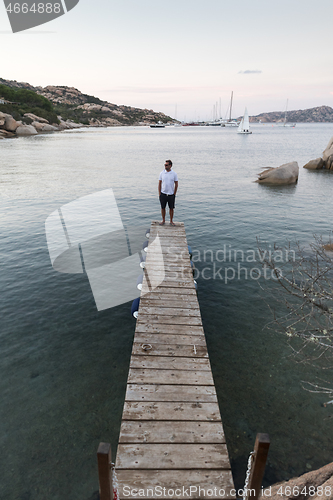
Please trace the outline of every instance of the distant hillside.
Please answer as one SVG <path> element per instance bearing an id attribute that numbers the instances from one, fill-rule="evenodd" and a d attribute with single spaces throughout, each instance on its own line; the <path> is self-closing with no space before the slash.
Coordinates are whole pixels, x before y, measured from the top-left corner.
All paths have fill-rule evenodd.
<path id="1" fill-rule="evenodd" d="M 333 122 L 333 109 L 328 106 L 322 106 L 303 110 L 295 110 L 287 112 L 287 122 L 292 123 L 296 122 L 297 123 L 324 122 Z M 258 115 L 250 117 L 250 122 L 284 122 L 285 112 L 283 111 L 281 112 L 276 112 L 262 113 Z"/>
<path id="2" fill-rule="evenodd" d="M 87 95 L 72 87 L 60 86 L 34 87 L 28 83 L 6 80 L 0 78 L 0 83 L 10 87 L 31 90 L 42 96 L 47 98 L 53 104 L 55 112 L 65 120 L 70 120 L 88 125 L 102 126 L 131 125 L 143 125 L 160 121 L 165 123 L 176 121 L 165 114 L 146 109 L 143 109 L 109 103 L 93 96 Z"/>

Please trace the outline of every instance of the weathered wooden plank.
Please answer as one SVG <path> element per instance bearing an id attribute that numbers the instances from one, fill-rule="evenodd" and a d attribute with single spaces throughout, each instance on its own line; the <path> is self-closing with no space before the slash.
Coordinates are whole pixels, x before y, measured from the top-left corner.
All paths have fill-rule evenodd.
<path id="1" fill-rule="evenodd" d="M 164 385 L 154 384 L 148 385 L 128 384 L 125 399 L 127 401 L 148 401 L 152 402 L 155 401 L 174 402 L 178 401 L 185 402 L 217 402 L 217 398 L 215 388 L 214 386 L 200 386 L 178 385 Z"/>
<path id="2" fill-rule="evenodd" d="M 159 282 L 158 286 L 153 286 L 155 285 L 150 284 L 144 279 L 142 286 L 142 290 L 141 295 L 151 292 L 155 290 L 160 293 L 174 293 L 174 290 L 178 289 L 181 294 L 188 293 L 186 291 L 195 290 L 194 280 L 184 281 L 178 281 L 178 282 L 173 279 L 172 280 L 164 279 Z"/>
<path id="3" fill-rule="evenodd" d="M 202 443 L 217 444 L 225 443 L 225 438 L 221 422 L 187 422 L 181 421 L 177 422 L 171 421 L 158 421 L 154 422 L 148 421 L 123 421 L 121 426 L 119 443 L 189 443 L 187 444 Z"/>
<path id="4" fill-rule="evenodd" d="M 175 222 L 175 226 L 171 226 L 167 221 L 162 227 L 159 223 L 159 221 L 152 221 L 150 229 L 150 231 L 154 231 L 158 232 L 163 233 L 170 231 L 183 231 L 185 235 L 185 230 L 184 223 L 182 222 Z"/>
<path id="5" fill-rule="evenodd" d="M 230 466 L 226 444 L 179 444 L 176 446 L 172 444 L 119 444 L 117 455 L 117 469 L 177 469 L 181 468 L 186 469 L 226 469 Z"/>
<path id="6" fill-rule="evenodd" d="M 156 270 L 148 266 L 144 268 L 146 269 L 148 280 L 150 275 L 154 276 L 154 280 L 158 278 L 158 280 L 163 279 L 167 281 L 175 281 L 180 280 L 189 282 L 194 279 L 193 272 L 190 267 L 176 270 L 171 270 L 160 268 L 162 269 Z"/>
<path id="7" fill-rule="evenodd" d="M 167 254 L 171 256 L 174 255 L 178 255 L 182 253 L 184 254 L 182 255 L 188 254 L 188 250 L 182 242 L 170 242 L 170 240 L 160 238 L 159 241 L 160 246 L 159 248 L 159 252 L 162 251 L 162 254 Z M 147 255 L 149 255 L 150 251 L 152 254 L 155 250 L 155 247 L 151 250 L 148 245 L 148 250 Z"/>
<path id="8" fill-rule="evenodd" d="M 203 332 L 199 335 L 192 335 L 170 334 L 158 333 L 136 332 L 134 340 L 137 343 L 149 343 L 155 345 L 159 344 L 161 346 L 170 344 L 170 345 L 174 344 L 174 346 L 181 344 L 187 346 L 192 349 L 195 345 L 197 349 L 199 345 L 201 347 L 206 347 L 206 343 L 205 338 Z"/>
<path id="9" fill-rule="evenodd" d="M 162 272 L 160 271 L 169 272 L 179 272 L 192 269 L 190 262 L 178 262 L 180 263 L 174 262 L 164 262 L 164 264 L 161 264 L 158 262 L 151 261 L 147 262 L 146 260 L 145 268 L 143 268 L 149 272 L 151 271 L 155 271 Z"/>
<path id="10" fill-rule="evenodd" d="M 186 283 L 192 283 L 194 281 L 194 277 L 192 269 L 190 267 L 186 269 L 174 270 L 160 270 L 156 271 L 151 268 L 147 271 L 148 273 L 146 278 L 147 280 L 147 284 L 149 284 L 149 279 L 151 282 L 155 279 L 155 283 L 162 282 L 162 280 L 167 282 L 171 285 L 172 282 L 180 281 Z M 175 288 L 180 288 L 176 286 Z"/>
<path id="11" fill-rule="evenodd" d="M 192 273 L 190 277 L 172 276 L 168 276 L 164 273 L 159 276 L 158 273 L 153 273 L 155 284 L 157 280 L 164 280 L 157 286 L 164 287 L 168 286 L 170 288 L 193 288 L 194 284 Z M 149 282 L 146 275 L 144 275 L 143 280 L 142 287 L 149 288 Z"/>
<path id="12" fill-rule="evenodd" d="M 146 306 L 140 303 L 140 313 L 152 316 L 153 315 L 166 315 L 170 317 L 173 316 L 194 317 L 201 317 L 200 311 L 198 307 L 189 308 L 185 308 L 177 307 L 179 308 L 171 307 L 167 307 L 164 302 L 157 306 Z"/>
<path id="13" fill-rule="evenodd" d="M 207 348 L 203 346 L 199 346 L 194 344 L 190 345 L 170 344 L 158 344 L 143 342 L 136 342 L 136 340 L 133 344 L 132 355 L 151 356 L 174 356 L 191 357 L 208 358 Z"/>
<path id="14" fill-rule="evenodd" d="M 140 313 L 139 315 L 136 327 L 136 333 L 155 333 L 170 334 L 177 335 L 175 334 L 192 335 L 204 335 L 203 327 L 201 326 L 192 325 L 184 324 L 186 325 L 161 324 L 150 324 L 145 321 L 140 322 Z"/>
<path id="15" fill-rule="evenodd" d="M 171 226 L 167 222 L 164 226 L 160 226 L 157 222 L 156 224 L 153 223 L 150 228 L 150 238 L 158 236 L 162 236 L 167 235 L 165 236 L 169 237 L 175 234 L 186 235 L 184 225 L 182 226 L 176 224 L 176 226 Z"/>
<path id="16" fill-rule="evenodd" d="M 144 324 L 147 325 L 151 324 L 160 325 L 177 325 L 198 326 L 202 326 L 201 317 L 179 316 L 177 314 L 163 315 L 154 314 L 154 315 L 139 314 L 137 321 L 137 324 L 140 325 Z"/>
<path id="17" fill-rule="evenodd" d="M 176 262 L 168 260 L 162 262 L 146 261 L 143 273 L 145 274 L 150 272 L 157 276 L 164 275 L 167 273 L 172 274 L 177 277 L 183 275 L 181 274 L 192 270 L 190 263 L 184 262 Z"/>
<path id="18" fill-rule="evenodd" d="M 184 225 L 178 225 L 176 222 L 176 226 L 171 226 L 167 221 L 165 225 L 162 226 L 161 227 L 157 221 L 155 222 L 157 223 L 153 222 L 150 228 L 150 233 L 154 232 L 157 234 L 168 234 L 173 235 L 175 231 L 181 233 L 185 235 L 185 229 Z"/>
<path id="19" fill-rule="evenodd" d="M 176 370 L 146 369 L 130 368 L 128 378 L 128 383 L 147 384 L 151 384 L 155 383 L 159 384 L 176 385 L 214 385 L 214 384 L 211 372 L 207 371 Z"/>
<path id="20" fill-rule="evenodd" d="M 174 370 L 179 370 L 210 371 L 210 364 L 208 358 L 184 357 L 160 356 L 146 356 L 142 355 L 140 356 L 132 355 L 130 363 L 131 368 L 153 369 Z"/>
<path id="21" fill-rule="evenodd" d="M 157 259 L 155 258 L 160 258 L 162 253 L 163 258 L 180 259 L 190 258 L 190 256 L 188 252 L 187 247 L 180 242 L 178 243 L 171 244 L 165 240 L 159 239 L 159 246 L 158 253 L 153 253 L 155 249 L 152 248 L 151 253 L 152 258 Z M 149 246 L 147 254 L 149 256 Z"/>
<path id="22" fill-rule="evenodd" d="M 117 469 L 117 473 L 119 488 L 120 500 L 130 499 L 131 500 L 138 499 L 138 492 L 144 493 L 144 497 L 154 500 L 162 498 L 164 486 L 168 494 L 167 498 L 171 500 L 175 499 L 184 500 L 190 498 L 191 500 L 204 499 L 208 498 L 207 490 L 211 496 L 210 489 L 215 493 L 210 497 L 216 500 L 235 500 L 235 494 L 234 487 L 231 470 L 175 470 L 150 470 Z M 172 496 L 172 488 L 175 492 Z"/>
<path id="23" fill-rule="evenodd" d="M 161 301 L 159 300 L 174 301 L 181 301 L 185 303 L 192 303 L 199 307 L 198 299 L 196 291 L 193 294 L 193 289 L 189 290 L 181 290 L 177 289 L 177 295 L 175 296 L 174 290 L 158 290 L 156 289 L 142 297 L 145 301 L 148 300 Z"/>
<path id="24" fill-rule="evenodd" d="M 188 254 L 188 246 L 186 238 L 179 233 L 180 234 L 174 235 L 174 239 L 167 237 L 167 235 L 163 236 L 158 235 L 158 240 L 157 240 L 157 236 L 155 237 L 149 238 L 149 244 L 158 241 L 158 243 L 162 248 L 165 247 L 170 247 L 170 249 L 174 249 L 175 248 L 179 249 L 181 246 L 181 251 L 185 252 L 185 250 Z M 151 247 L 151 254 L 154 255 L 153 251 L 154 251 L 153 247 Z M 148 254 L 150 249 L 149 250 L 149 245 L 148 248 Z M 173 252 L 175 251 L 173 250 L 169 250 Z"/>
<path id="25" fill-rule="evenodd" d="M 166 223 L 164 226 L 154 225 L 156 226 L 151 226 L 150 230 L 150 234 L 152 234 L 160 236 L 165 236 L 169 238 L 174 236 L 174 234 L 180 234 L 184 236 L 185 237 L 186 236 L 185 227 L 183 226 L 172 226 L 171 228 L 170 224 Z"/>
<path id="26" fill-rule="evenodd" d="M 186 295 L 177 295 L 177 299 L 171 294 L 166 294 L 163 298 L 163 294 L 159 294 L 159 297 L 155 299 L 150 298 L 142 297 L 140 301 L 140 307 L 160 307 L 161 305 L 165 305 L 165 307 L 172 308 L 186 308 L 190 309 L 194 308 L 198 309 L 198 303 L 196 297 L 194 296 L 187 297 Z"/>
<path id="27" fill-rule="evenodd" d="M 156 295 L 167 295 L 172 294 L 173 296 L 178 295 L 182 296 L 186 295 L 196 297 L 198 296 L 194 287 L 187 288 L 186 290 L 181 289 L 176 287 L 174 288 L 169 287 L 169 289 L 158 287 L 157 287 L 150 291 L 148 291 L 143 295 L 141 292 L 141 297 L 153 298 Z"/>
<path id="28" fill-rule="evenodd" d="M 190 258 L 188 254 L 175 254 L 173 255 L 163 254 L 163 265 L 161 261 L 161 256 L 157 257 L 152 255 L 147 255 L 146 262 L 145 266 L 149 267 L 156 266 L 154 265 L 161 267 L 165 266 L 172 267 L 170 266 L 185 267 L 189 267 L 191 266 L 190 262 Z"/>
<path id="29" fill-rule="evenodd" d="M 182 272 L 192 271 L 192 266 L 191 268 L 190 263 L 185 261 L 177 262 L 171 261 L 169 258 L 168 260 L 164 259 L 164 262 L 158 264 L 154 262 L 149 261 L 148 263 L 147 260 L 144 269 L 148 272 L 159 273 L 157 274 L 173 273 L 181 276 Z M 158 266 L 158 268 L 155 268 L 155 265 Z"/>
<path id="30" fill-rule="evenodd" d="M 126 401 L 124 405 L 123 414 L 123 420 L 165 420 L 202 421 L 221 421 L 221 418 L 218 405 L 217 403 L 203 403 L 197 402 L 193 403 L 181 402 L 130 402 Z"/>
<path id="31" fill-rule="evenodd" d="M 172 235 L 172 238 L 170 238 L 170 235 L 164 234 L 159 234 L 154 237 L 150 238 L 149 237 L 149 242 L 151 242 L 155 240 L 158 235 L 159 241 L 159 242 L 163 247 L 163 245 L 174 246 L 182 246 L 182 248 L 186 248 L 187 250 L 187 241 L 186 236 L 185 236 L 179 232 L 176 234 Z"/>
<path id="32" fill-rule="evenodd" d="M 159 238 L 158 243 L 159 241 L 158 252 L 154 252 L 154 245 L 148 246 L 147 257 L 157 260 L 160 256 L 161 249 L 165 258 L 169 256 L 173 259 L 178 260 L 185 259 L 190 259 L 190 253 L 189 255 L 187 244 L 182 243 L 176 244 L 176 246 L 168 244 L 166 239 Z"/>
<path id="33" fill-rule="evenodd" d="M 168 281 L 166 280 L 163 281 L 156 287 L 149 286 L 146 281 L 147 280 L 144 280 L 141 292 L 141 295 L 151 292 L 155 289 L 156 290 L 160 292 L 165 290 L 167 294 L 168 293 L 173 293 L 174 290 L 177 289 L 181 290 L 181 293 L 184 293 L 184 290 L 195 290 L 194 282 L 192 283 L 191 281 L 187 282 L 182 282 L 184 281 L 177 282 L 173 280 Z"/>

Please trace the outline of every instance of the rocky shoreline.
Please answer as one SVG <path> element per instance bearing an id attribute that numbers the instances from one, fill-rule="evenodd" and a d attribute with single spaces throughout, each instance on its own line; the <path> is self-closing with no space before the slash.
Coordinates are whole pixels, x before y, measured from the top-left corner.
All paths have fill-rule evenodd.
<path id="1" fill-rule="evenodd" d="M 4 86 L 16 92 L 22 90 L 33 92 L 39 96 L 43 97 L 52 104 L 55 116 L 61 115 L 61 121 L 66 123 L 70 129 L 72 124 L 80 124 L 80 126 L 99 126 L 103 127 L 116 126 L 142 126 L 161 121 L 164 123 L 174 123 L 177 121 L 161 112 L 156 112 L 151 109 L 142 109 L 124 105 L 118 105 L 100 99 L 94 96 L 88 95 L 73 87 L 48 85 L 47 87 L 35 87 L 25 82 L 19 82 L 0 78 L 0 111 L 7 113 L 13 113 L 10 108 L 5 109 L 1 108 L 1 86 Z M 20 98 L 10 97 L 3 96 L 3 101 L 20 101 Z M 38 115 L 37 111 L 33 109 L 25 109 Z M 14 105 L 19 103 L 13 102 L 8 104 Z M 58 124 L 50 124 L 55 126 Z M 63 123 L 59 124 L 63 127 Z"/>
<path id="2" fill-rule="evenodd" d="M 49 121 L 32 113 L 25 113 L 24 116 L 25 120 L 16 121 L 11 114 L 0 112 L 0 139 L 17 137 L 22 136 L 33 136 L 42 133 L 46 133 L 68 129 L 72 129 L 84 127 L 86 125 L 76 123 L 70 120 L 64 121 L 59 115 L 59 124 L 50 124 Z"/>

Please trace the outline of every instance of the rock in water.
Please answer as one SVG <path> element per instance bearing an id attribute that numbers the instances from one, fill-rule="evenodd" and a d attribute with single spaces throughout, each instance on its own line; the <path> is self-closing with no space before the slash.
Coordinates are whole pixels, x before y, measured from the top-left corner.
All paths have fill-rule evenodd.
<path id="1" fill-rule="evenodd" d="M 282 185 L 292 184 L 296 183 L 298 179 L 299 171 L 298 163 L 295 161 L 280 166 L 276 168 L 269 168 L 260 173 L 258 178 L 256 182 L 263 184 Z"/>
<path id="2" fill-rule="evenodd" d="M 304 500 L 327 500 L 332 499 L 333 483 L 333 462 L 317 470 L 309 472 L 297 478 L 290 479 L 289 481 L 278 483 L 262 491 L 259 497 L 259 500 L 285 500 L 295 499 Z M 310 491 L 310 486 L 312 487 Z"/>
<path id="3" fill-rule="evenodd" d="M 328 157 L 326 161 L 325 168 L 329 170 L 333 170 L 333 152 L 332 150 L 332 155 Z"/>
<path id="4" fill-rule="evenodd" d="M 324 168 L 325 164 L 324 160 L 322 158 L 318 158 L 310 161 L 305 165 L 302 167 L 311 170 L 319 170 Z"/>
<path id="5" fill-rule="evenodd" d="M 326 162 L 329 157 L 333 155 L 333 138 L 332 136 L 326 148 L 323 153 L 323 160 Z"/>
<path id="6" fill-rule="evenodd" d="M 19 136 L 28 136 L 37 135 L 37 132 L 35 128 L 31 125 L 20 125 L 16 130 L 16 134 Z"/>
<path id="7" fill-rule="evenodd" d="M 50 132 L 59 130 L 54 126 L 49 124 L 44 124 L 42 128 L 42 132 Z"/>

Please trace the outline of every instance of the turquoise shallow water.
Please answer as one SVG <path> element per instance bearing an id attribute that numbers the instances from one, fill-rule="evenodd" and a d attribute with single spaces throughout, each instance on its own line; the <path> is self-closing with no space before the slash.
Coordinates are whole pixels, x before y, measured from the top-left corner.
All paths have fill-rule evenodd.
<path id="1" fill-rule="evenodd" d="M 272 441 L 265 480 L 267 484 L 302 473 L 330 462 L 333 440 L 330 409 L 322 406 L 326 396 L 310 394 L 301 388 L 301 380 L 313 380 L 320 373 L 313 368 L 297 364 L 291 359 L 285 338 L 263 328 L 272 319 L 256 281 L 241 276 L 225 283 L 225 267 L 236 269 L 242 257 L 257 249 L 257 236 L 271 245 L 294 239 L 308 245 L 314 233 L 327 235 L 331 229 L 333 174 L 326 172 L 311 172 L 300 169 L 299 184 L 291 187 L 269 188 L 253 183 L 260 169 L 294 160 L 302 167 L 308 160 L 319 156 L 333 133 L 333 124 L 309 124 L 290 129 L 268 125 L 254 126 L 252 136 L 239 136 L 234 130 L 210 128 L 169 128 L 158 130 L 139 128 L 89 129 L 14 140 L 1 141 L 1 254 L 0 405 L 0 498 L 14 500 L 89 500 L 98 489 L 95 455 L 99 441 L 110 441 L 116 450 L 133 335 L 135 326 L 129 312 L 130 303 L 97 313 L 88 281 L 85 276 L 56 273 L 51 267 L 44 231 L 44 222 L 48 215 L 65 203 L 102 189 L 113 188 L 124 224 L 148 224 L 158 217 L 157 180 L 165 159 L 171 157 L 180 180 L 175 219 L 184 221 L 189 242 L 201 261 L 196 264 L 200 272 L 207 266 L 206 277 L 213 277 L 211 254 L 225 249 L 238 250 L 237 259 L 220 263 L 222 279 L 199 279 L 199 301 L 235 480 L 239 487 L 243 484 L 247 459 L 257 432 L 269 432 Z M 249 272 L 254 264 L 244 263 Z"/>

